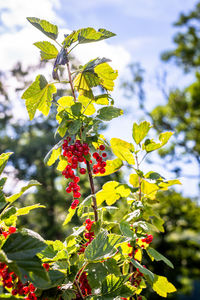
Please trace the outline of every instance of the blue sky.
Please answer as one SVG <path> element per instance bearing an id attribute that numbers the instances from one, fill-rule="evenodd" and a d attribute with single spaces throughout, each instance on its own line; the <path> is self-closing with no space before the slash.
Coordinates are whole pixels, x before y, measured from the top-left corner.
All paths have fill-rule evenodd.
<path id="1" fill-rule="evenodd" d="M 37 0 L 33 1 L 21 0 L 0 0 L 0 38 L 1 50 L 0 63 L 1 69 L 9 70 L 17 60 L 23 60 L 24 65 L 35 64 L 39 61 L 39 51 L 31 45 L 36 41 L 40 41 L 45 40 L 44 36 L 30 25 L 26 20 L 27 16 L 37 17 L 48 20 L 59 25 L 62 28 L 60 36 L 61 41 L 65 32 L 83 27 L 105 28 L 114 32 L 117 36 L 104 42 L 80 46 L 75 52 L 81 63 L 85 63 L 90 59 L 99 56 L 105 56 L 113 60 L 113 67 L 119 68 L 119 78 L 116 85 L 116 90 L 113 94 L 117 105 L 123 108 L 127 108 L 132 112 L 127 116 L 121 117 L 120 126 L 118 120 L 114 120 L 105 135 L 109 138 L 113 136 L 130 140 L 132 123 L 139 120 L 138 108 L 135 100 L 127 101 L 119 89 L 120 82 L 125 76 L 129 76 L 126 65 L 132 62 L 140 62 L 146 70 L 145 78 L 146 80 L 145 88 L 147 92 L 147 105 L 150 109 L 159 104 L 164 104 L 164 100 L 155 83 L 155 74 L 164 67 L 169 73 L 168 85 L 171 86 L 175 84 L 182 87 L 191 82 L 191 76 L 183 76 L 180 70 L 170 64 L 163 65 L 160 60 L 160 53 L 164 50 L 169 49 L 173 47 L 172 38 L 177 29 L 172 26 L 172 23 L 177 20 L 179 13 L 183 11 L 187 12 L 195 6 L 196 0 L 100 0 Z M 188 182 L 188 179 L 182 178 L 183 185 L 182 189 L 186 194 L 191 195 L 191 190 L 195 196 L 197 190 L 195 180 Z M 7 85 L 11 87 L 10 93 L 15 105 L 15 112 L 21 110 L 22 114 L 26 116 L 21 100 L 17 104 L 14 89 L 15 82 L 7 82 Z M 195 174 L 197 171 L 195 164 L 190 165 L 191 173 Z M 166 174 L 166 178 L 172 176 L 172 174 Z M 162 169 L 158 170 L 163 173 Z M 33 79 L 34 74 L 31 74 Z"/>

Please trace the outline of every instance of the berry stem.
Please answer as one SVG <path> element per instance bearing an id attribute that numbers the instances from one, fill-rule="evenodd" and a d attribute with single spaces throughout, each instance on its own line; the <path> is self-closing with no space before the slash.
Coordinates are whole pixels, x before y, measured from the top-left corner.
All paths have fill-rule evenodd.
<path id="1" fill-rule="evenodd" d="M 99 221 L 98 220 L 97 206 L 95 194 L 94 183 L 91 170 L 90 165 L 90 164 L 87 160 L 86 162 L 88 174 L 91 190 L 93 202 L 92 207 L 94 211 L 95 222 Z"/>
<path id="2" fill-rule="evenodd" d="M 68 72 L 69 81 L 71 88 L 72 93 L 74 98 L 74 102 L 76 102 L 76 97 L 74 88 L 72 79 L 71 75 L 70 64 L 69 66 L 69 61 L 68 59 L 66 63 Z M 68 52 L 66 49 L 67 55 L 68 57 Z"/>
<path id="3" fill-rule="evenodd" d="M 77 288 L 80 295 L 81 299 L 84 299 L 84 297 L 80 288 L 78 281 L 77 282 L 76 278 L 74 282 Z"/>

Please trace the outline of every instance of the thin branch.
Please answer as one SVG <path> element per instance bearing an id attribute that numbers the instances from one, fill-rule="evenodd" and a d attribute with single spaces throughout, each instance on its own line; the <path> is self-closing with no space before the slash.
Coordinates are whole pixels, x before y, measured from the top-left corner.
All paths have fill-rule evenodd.
<path id="1" fill-rule="evenodd" d="M 68 73 L 69 81 L 71 88 L 72 93 L 74 98 L 74 102 L 76 102 L 76 97 L 74 88 L 72 79 L 71 74 L 70 65 L 69 64 L 69 60 L 67 60 L 67 64 L 66 62 Z M 66 49 L 67 54 L 68 56 L 68 53 Z"/>
<path id="2" fill-rule="evenodd" d="M 74 282 L 77 288 L 80 295 L 81 299 L 84 299 L 84 297 L 80 288 L 79 284 L 75 278 L 75 281 Z"/>
<path id="3" fill-rule="evenodd" d="M 90 164 L 87 160 L 86 162 L 87 168 L 89 179 L 91 190 L 93 202 L 92 207 L 94 211 L 95 222 L 99 221 L 98 220 L 97 204 L 95 194 L 94 184 L 91 170 L 90 165 Z"/>

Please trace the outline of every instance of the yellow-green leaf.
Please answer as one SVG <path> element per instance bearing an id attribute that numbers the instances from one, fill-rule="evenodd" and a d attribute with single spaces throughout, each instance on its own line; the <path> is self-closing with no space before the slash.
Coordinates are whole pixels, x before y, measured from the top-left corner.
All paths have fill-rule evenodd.
<path id="1" fill-rule="evenodd" d="M 60 98 L 59 99 L 57 102 L 59 105 L 57 109 L 57 113 L 56 118 L 60 124 L 61 120 L 62 122 L 62 118 L 59 115 L 60 112 L 64 110 L 67 112 L 71 112 L 71 107 L 74 103 L 74 98 L 71 96 L 64 96 Z"/>
<path id="2" fill-rule="evenodd" d="M 131 174 L 129 178 L 129 181 L 132 186 L 133 184 L 133 187 L 138 187 L 139 185 L 139 176 L 136 174 Z"/>
<path id="3" fill-rule="evenodd" d="M 138 144 L 144 139 L 148 132 L 151 127 L 151 124 L 149 122 L 145 121 L 144 121 L 139 124 L 139 125 L 136 123 L 133 124 L 133 133 L 132 133 L 134 141 L 135 141 L 137 145 Z"/>
<path id="4" fill-rule="evenodd" d="M 2 173 L 6 165 L 9 158 L 13 153 L 14 152 L 8 152 L 6 153 L 2 153 L 0 156 L 0 174 Z"/>
<path id="5" fill-rule="evenodd" d="M 34 205 L 33 205 L 25 207 L 18 209 L 16 215 L 19 216 L 28 214 L 31 210 L 38 208 L 45 208 L 45 207 L 44 205 L 36 204 Z"/>
<path id="6" fill-rule="evenodd" d="M 123 163 L 121 159 L 117 158 L 113 160 L 108 160 L 106 161 L 106 165 L 105 170 L 106 170 L 104 174 L 98 174 L 94 176 L 96 177 L 100 177 L 109 175 L 114 173 L 120 169 L 122 167 Z"/>
<path id="7" fill-rule="evenodd" d="M 131 191 L 129 187 L 127 187 L 129 186 L 125 184 L 121 184 L 114 190 L 119 194 L 120 194 L 121 197 L 128 197 L 130 195 Z"/>
<path id="8" fill-rule="evenodd" d="M 6 200 L 11 203 L 12 203 L 18 199 L 25 191 L 34 186 L 42 185 L 37 181 L 35 180 L 30 180 L 32 181 L 29 181 L 27 185 L 23 187 L 22 187 L 20 192 L 10 196 L 11 197 L 7 197 Z"/>
<path id="9" fill-rule="evenodd" d="M 56 159 L 57 160 L 60 155 L 62 151 L 62 149 L 60 148 L 56 149 L 53 149 L 51 153 L 51 155 L 48 160 L 47 163 L 48 166 L 50 166 L 55 163 Z"/>
<path id="10" fill-rule="evenodd" d="M 149 140 L 149 139 L 145 141 L 145 143 L 143 145 L 143 149 L 147 151 L 145 152 L 150 152 L 158 149 L 165 145 L 173 134 L 173 132 L 164 132 L 159 135 L 159 139 L 160 143 L 157 143 L 153 140 Z"/>
<path id="11" fill-rule="evenodd" d="M 47 41 L 42 41 L 44 42 L 37 42 L 33 44 L 42 51 L 40 51 L 41 59 L 43 60 L 47 60 L 51 59 L 56 58 L 58 54 L 58 50 L 57 49 L 54 45 Z"/>
<path id="12" fill-rule="evenodd" d="M 110 205 L 114 204 L 120 197 L 120 194 L 117 193 L 115 189 L 119 184 L 118 182 L 114 181 L 110 181 L 103 185 L 103 189 L 97 193 L 96 192 L 96 196 L 97 206 L 101 205 L 104 202 L 102 201 L 106 201 L 107 204 Z"/>
<path id="13" fill-rule="evenodd" d="M 111 147 L 114 154 L 119 158 L 124 161 L 126 161 L 130 164 L 135 164 L 135 160 L 133 154 L 130 152 L 135 150 L 134 149 L 133 145 L 127 142 L 117 138 L 112 138 L 110 142 L 111 143 Z"/>
<path id="14" fill-rule="evenodd" d="M 63 221 L 63 226 L 67 225 L 69 223 L 76 212 L 76 207 L 75 209 L 69 208 L 67 216 L 64 222 Z"/>
<path id="15" fill-rule="evenodd" d="M 173 179 L 175 180 L 169 180 L 164 182 L 164 181 L 159 184 L 159 187 L 163 189 L 161 190 L 167 190 L 168 188 L 169 187 L 173 185 L 179 184 L 180 186 L 181 184 L 181 182 L 177 179 Z"/>
<path id="16" fill-rule="evenodd" d="M 86 115 L 89 116 L 94 114 L 95 112 L 95 108 L 93 104 L 92 105 L 92 100 L 82 95 L 80 95 L 78 99 L 78 101 L 82 104 L 82 108 L 81 113 Z"/>
<path id="17" fill-rule="evenodd" d="M 144 195 L 153 200 L 154 199 L 155 199 L 156 194 L 158 190 L 159 189 L 157 185 L 153 183 L 149 183 L 148 181 L 142 180 L 141 185 L 141 190 Z"/>
<path id="18" fill-rule="evenodd" d="M 166 298 L 168 293 L 172 293 L 176 291 L 176 289 L 173 284 L 168 281 L 166 277 L 155 275 L 154 274 L 153 290 L 159 295 Z"/>
<path id="19" fill-rule="evenodd" d="M 68 161 L 67 161 L 66 157 L 65 157 L 62 155 L 60 155 L 59 158 L 59 162 L 57 168 L 57 170 L 62 172 L 66 167 L 68 165 Z"/>
<path id="20" fill-rule="evenodd" d="M 27 20 L 34 26 L 41 31 L 50 38 L 54 40 L 56 40 L 56 39 L 58 35 L 58 27 L 55 25 L 49 22 L 48 21 L 33 17 L 27 17 Z"/>
<path id="21" fill-rule="evenodd" d="M 48 83 L 43 75 L 38 75 L 35 80 L 26 91 L 22 94 L 22 99 L 25 99 L 26 107 L 31 121 L 34 117 L 35 113 L 37 109 L 43 113 L 46 117 L 49 113 L 52 99 L 53 99 L 53 94 L 57 93 L 56 92 L 56 86 L 52 84 L 48 84 Z"/>
<path id="22" fill-rule="evenodd" d="M 74 87 L 80 92 L 83 90 L 89 92 L 91 89 L 91 87 L 94 87 L 100 84 L 100 81 L 96 74 L 93 73 L 88 71 L 84 71 L 80 73 L 79 73 L 75 78 L 73 82 L 74 83 Z"/>
<path id="23" fill-rule="evenodd" d="M 114 81 L 117 77 L 118 76 L 118 72 L 115 70 L 113 70 L 111 66 L 107 63 L 104 63 L 99 65 L 94 68 L 94 71 L 98 76 L 101 82 L 101 85 L 106 89 L 110 91 L 112 91 L 114 87 Z"/>

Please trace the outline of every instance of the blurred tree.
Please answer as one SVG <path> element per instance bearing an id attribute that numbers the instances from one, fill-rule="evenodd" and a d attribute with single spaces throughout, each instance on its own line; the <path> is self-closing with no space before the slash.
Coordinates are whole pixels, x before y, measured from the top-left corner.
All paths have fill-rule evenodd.
<path id="1" fill-rule="evenodd" d="M 200 1 L 197 1 L 195 8 L 187 14 L 181 13 L 178 20 L 174 24 L 174 26 L 181 28 L 181 32 L 179 32 L 175 35 L 173 40 L 176 45 L 176 47 L 174 50 L 166 51 L 162 54 L 162 59 L 166 61 L 173 59 L 177 65 L 182 67 L 186 72 L 195 69 L 199 69 L 200 65 Z"/>
<path id="2" fill-rule="evenodd" d="M 162 234 L 155 235 L 153 243 L 158 251 L 171 260 L 174 265 L 174 271 L 161 262 L 156 264 L 152 263 L 152 271 L 158 274 L 166 276 L 176 287 L 178 291 L 176 294 L 170 296 L 169 298 L 175 300 L 182 299 L 180 295 L 186 294 L 186 300 L 197 300 L 200 292 L 200 286 L 195 284 L 200 282 L 200 234 L 199 236 L 200 228 L 200 207 L 193 201 L 189 198 L 185 198 L 180 194 L 174 191 L 168 191 L 166 192 L 160 192 L 158 196 L 161 204 L 158 204 L 157 209 L 162 218 L 165 220 L 164 228 L 165 232 Z M 147 299 L 152 299 L 156 300 L 162 298 L 152 294 L 149 290 Z M 147 261 L 149 266 L 149 257 Z"/>

